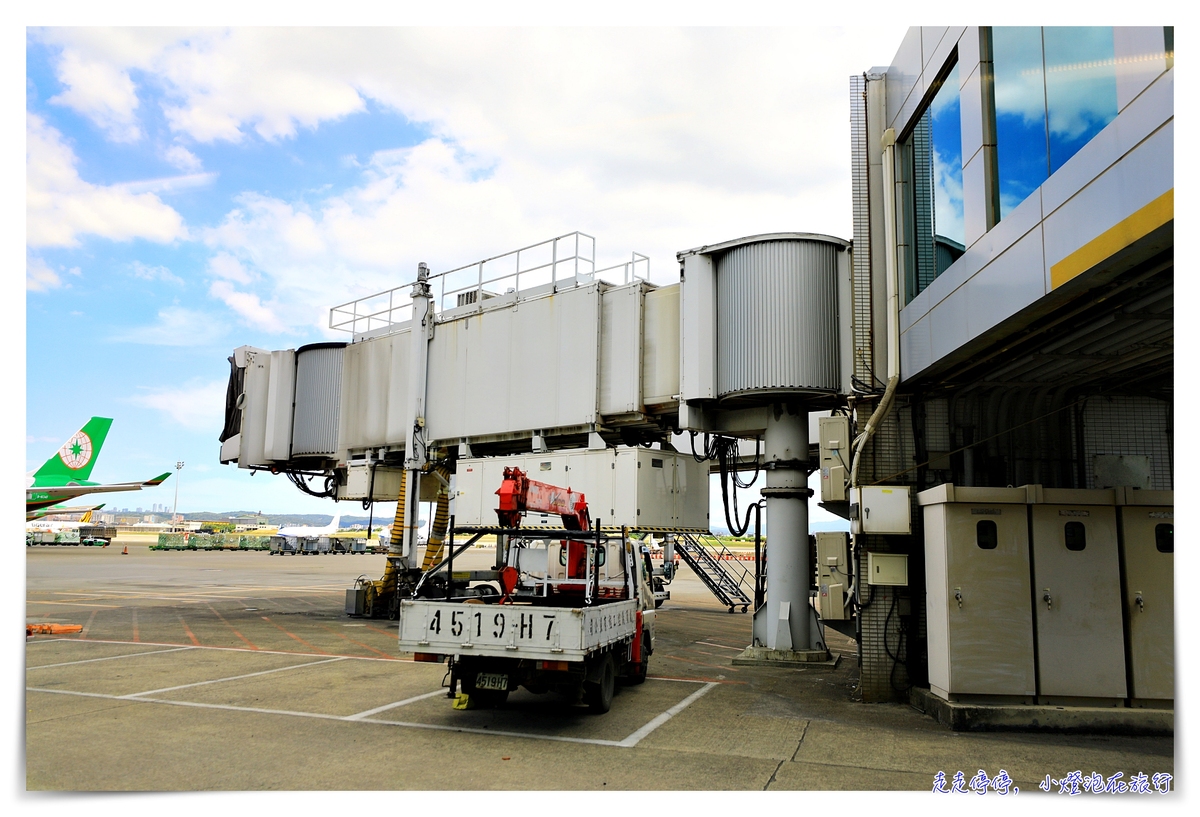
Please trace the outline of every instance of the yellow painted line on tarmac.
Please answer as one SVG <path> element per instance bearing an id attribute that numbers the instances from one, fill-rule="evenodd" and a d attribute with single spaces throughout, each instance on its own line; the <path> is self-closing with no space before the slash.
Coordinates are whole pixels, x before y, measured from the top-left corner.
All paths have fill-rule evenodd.
<path id="1" fill-rule="evenodd" d="M 76 602 L 71 602 L 52 600 L 27 600 L 26 604 L 44 604 L 61 605 L 113 609 L 122 609 L 121 605 L 111 605 Z"/>

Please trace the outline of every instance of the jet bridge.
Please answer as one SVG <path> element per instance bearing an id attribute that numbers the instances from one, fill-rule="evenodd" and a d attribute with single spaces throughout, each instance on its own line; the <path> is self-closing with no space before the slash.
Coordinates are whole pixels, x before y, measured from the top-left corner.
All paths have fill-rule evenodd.
<path id="1" fill-rule="evenodd" d="M 605 522 L 638 526 L 641 513 L 685 531 L 707 530 L 709 521 L 678 509 L 707 507 L 708 481 L 670 443 L 675 434 L 705 435 L 696 455 L 741 468 L 736 438 L 765 441 L 757 466 L 766 470 L 765 513 L 768 527 L 766 601 L 755 614 L 755 646 L 796 652 L 824 651 L 823 636 L 803 612 L 809 605 L 807 498 L 809 411 L 841 406 L 850 390 L 850 244 L 837 238 L 803 233 L 771 233 L 680 252 L 678 282 L 663 286 L 649 281 L 649 258 L 632 252 L 629 261 L 598 269 L 592 236 L 574 232 L 439 274 L 421 265 L 415 282 L 332 307 L 329 326 L 349 339 L 276 352 L 241 346 L 232 357 L 221 462 L 286 474 L 304 491 L 337 499 L 401 500 L 392 544 L 398 570 L 417 570 L 413 513 L 402 526 L 403 509 L 419 500 L 466 503 L 486 515 L 493 488 L 454 476 L 456 463 L 517 456 L 528 469 L 539 454 L 570 452 L 579 463 L 616 451 L 641 446 L 660 450 L 651 462 L 671 462 L 670 509 L 630 506 L 632 518 Z M 566 473 L 570 487 L 597 495 L 615 479 L 591 464 Z M 679 494 L 684 472 L 696 498 Z"/>

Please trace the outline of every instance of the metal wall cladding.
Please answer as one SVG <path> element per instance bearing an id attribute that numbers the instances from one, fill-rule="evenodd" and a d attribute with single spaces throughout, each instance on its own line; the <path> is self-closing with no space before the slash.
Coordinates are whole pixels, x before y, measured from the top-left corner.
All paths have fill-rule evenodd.
<path id="1" fill-rule="evenodd" d="M 411 330 L 405 329 L 395 333 L 354 343 L 346 347 L 341 381 L 342 393 L 339 421 L 339 448 L 343 451 L 385 446 L 405 446 L 407 429 L 412 423 L 411 408 L 408 398 Z"/>
<path id="2" fill-rule="evenodd" d="M 515 303 L 507 307 L 486 308 L 480 313 L 438 323 L 429 349 L 426 422 L 426 437 L 429 442 L 455 442 L 459 439 L 587 425 L 597 421 L 601 306 L 600 285 L 593 284 Z"/>
<path id="3" fill-rule="evenodd" d="M 292 456 L 333 456 L 338 448 L 339 415 L 344 351 L 345 343 L 328 343 L 301 347 L 296 353 L 296 399 L 292 440 Z"/>
<path id="4" fill-rule="evenodd" d="M 837 289 L 838 252 L 841 245 L 817 240 L 792 239 L 749 243 L 732 248 L 717 257 L 717 397 L 758 392 L 836 392 L 839 388 Z"/>

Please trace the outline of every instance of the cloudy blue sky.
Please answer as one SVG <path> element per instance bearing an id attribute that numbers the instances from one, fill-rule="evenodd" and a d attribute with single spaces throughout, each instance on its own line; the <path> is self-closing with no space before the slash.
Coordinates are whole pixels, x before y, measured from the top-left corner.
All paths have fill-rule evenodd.
<path id="1" fill-rule="evenodd" d="M 438 271 L 574 230 L 595 235 L 599 263 L 625 260 L 632 249 L 650 256 L 653 280 L 671 282 L 676 250 L 773 229 L 851 235 L 847 76 L 891 60 L 904 28 L 512 29 L 329 28 L 83 29 L 53 27 L 26 30 L 26 470 L 35 468 L 93 414 L 116 418 L 93 477 L 105 481 L 145 479 L 185 461 L 179 496 L 180 511 L 245 509 L 281 512 L 330 512 L 331 504 L 306 498 L 282 478 L 254 477 L 217 463 L 228 354 L 241 343 L 279 350 L 339 336 L 326 328 L 329 306 L 408 281 L 420 260 Z M 173 479 L 159 490 L 113 497 L 113 508 L 173 501 Z"/>

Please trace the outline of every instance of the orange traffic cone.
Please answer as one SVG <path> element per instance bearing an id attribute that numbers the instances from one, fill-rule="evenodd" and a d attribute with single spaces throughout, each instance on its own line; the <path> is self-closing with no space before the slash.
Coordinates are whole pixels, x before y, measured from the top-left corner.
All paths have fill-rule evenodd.
<path id="1" fill-rule="evenodd" d="M 122 554 L 123 555 L 128 555 L 128 548 L 126 545 L 123 549 Z"/>

